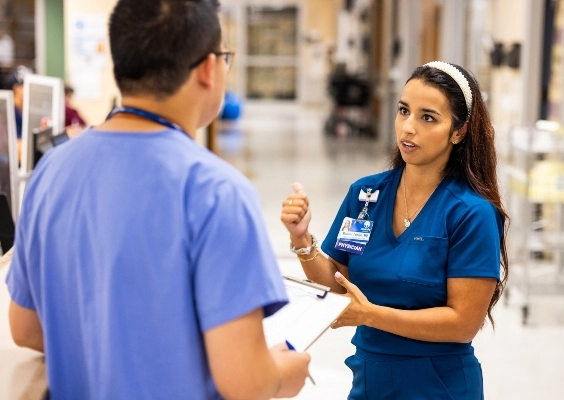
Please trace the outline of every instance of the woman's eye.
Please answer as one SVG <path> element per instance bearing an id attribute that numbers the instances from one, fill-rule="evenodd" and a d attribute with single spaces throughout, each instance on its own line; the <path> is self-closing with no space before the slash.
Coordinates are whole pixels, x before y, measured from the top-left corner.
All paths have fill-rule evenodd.
<path id="1" fill-rule="evenodd" d="M 402 115 L 406 115 L 408 112 L 407 108 L 405 107 L 400 106 L 399 108 L 398 106 L 398 113 Z"/>
<path id="2" fill-rule="evenodd" d="M 431 116 L 427 114 L 423 115 L 423 120 L 427 122 L 432 122 L 436 120 Z"/>

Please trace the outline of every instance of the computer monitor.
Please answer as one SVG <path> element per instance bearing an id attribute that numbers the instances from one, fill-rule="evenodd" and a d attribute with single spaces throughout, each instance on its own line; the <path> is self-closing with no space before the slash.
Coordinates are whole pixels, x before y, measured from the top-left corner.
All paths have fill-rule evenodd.
<path id="1" fill-rule="evenodd" d="M 49 77 L 32 74 L 27 74 L 24 80 L 24 94 L 22 134 L 22 157 L 20 165 L 20 172 L 24 180 L 29 176 L 35 165 L 35 145 L 34 132 L 48 128 L 52 128 L 52 132 L 62 132 L 64 129 L 64 84 L 62 80 L 58 78 Z"/>
<path id="2" fill-rule="evenodd" d="M 67 134 L 64 130 L 56 135 L 53 134 L 53 127 L 49 127 L 44 129 L 33 129 L 34 145 L 34 160 L 33 167 L 35 167 L 40 158 L 52 148 L 66 142 L 69 138 Z"/>
<path id="3" fill-rule="evenodd" d="M 11 90 L 0 90 L 0 245 L 3 252 L 5 252 L 12 247 L 14 235 L 14 222 L 17 218 L 19 205 L 18 190 L 19 186 L 15 120 L 13 94 Z"/>

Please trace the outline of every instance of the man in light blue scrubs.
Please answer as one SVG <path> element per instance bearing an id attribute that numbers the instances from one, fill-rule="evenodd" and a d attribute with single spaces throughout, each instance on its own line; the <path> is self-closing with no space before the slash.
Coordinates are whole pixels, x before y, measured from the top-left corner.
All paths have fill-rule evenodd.
<path id="1" fill-rule="evenodd" d="M 115 109 L 104 123 L 44 155 L 29 181 L 17 227 L 14 255 L 7 281 L 12 300 L 9 317 L 15 343 L 45 352 L 49 391 L 52 399 L 209 399 L 232 398 L 259 399 L 294 396 L 300 391 L 308 375 L 309 355 L 289 350 L 285 344 L 267 349 L 261 319 L 274 313 L 288 302 L 283 284 L 267 235 L 257 193 L 245 176 L 192 140 L 196 129 L 210 123 L 218 114 L 233 53 L 223 48 L 215 0 L 169 0 L 155 1 L 119 0 L 110 19 L 110 39 L 116 82 L 122 94 L 122 107 Z"/>

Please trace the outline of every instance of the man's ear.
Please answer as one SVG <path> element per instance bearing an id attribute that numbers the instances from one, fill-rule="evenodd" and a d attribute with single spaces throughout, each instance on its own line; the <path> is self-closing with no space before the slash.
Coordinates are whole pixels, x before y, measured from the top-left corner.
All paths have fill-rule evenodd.
<path id="1" fill-rule="evenodd" d="M 215 70 L 217 67 L 216 58 L 216 54 L 210 53 L 205 59 L 204 61 L 197 66 L 194 72 L 196 73 L 197 81 L 206 88 L 212 88 L 215 84 Z"/>

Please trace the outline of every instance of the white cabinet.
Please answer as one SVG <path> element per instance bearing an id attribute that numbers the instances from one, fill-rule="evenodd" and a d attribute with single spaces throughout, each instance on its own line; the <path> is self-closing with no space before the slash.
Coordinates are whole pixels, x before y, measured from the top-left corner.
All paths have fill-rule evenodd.
<path id="1" fill-rule="evenodd" d="M 514 288 L 523 295 L 522 313 L 524 325 L 528 321 L 531 297 L 545 295 L 564 295 L 564 131 L 558 124 L 539 121 L 535 127 L 517 127 L 510 132 L 507 159 L 504 169 L 508 186 L 507 208 L 511 219 L 511 223 L 507 242 L 510 259 L 507 297 Z"/>
<path id="2" fill-rule="evenodd" d="M 228 47 L 233 47 L 237 54 L 233 70 L 228 79 L 228 89 L 232 90 L 251 100 L 273 100 L 300 101 L 300 41 L 301 9 L 300 4 L 285 0 L 281 5 L 273 6 L 252 1 L 247 3 L 243 2 L 222 7 L 222 23 L 224 31 L 224 39 Z"/>

